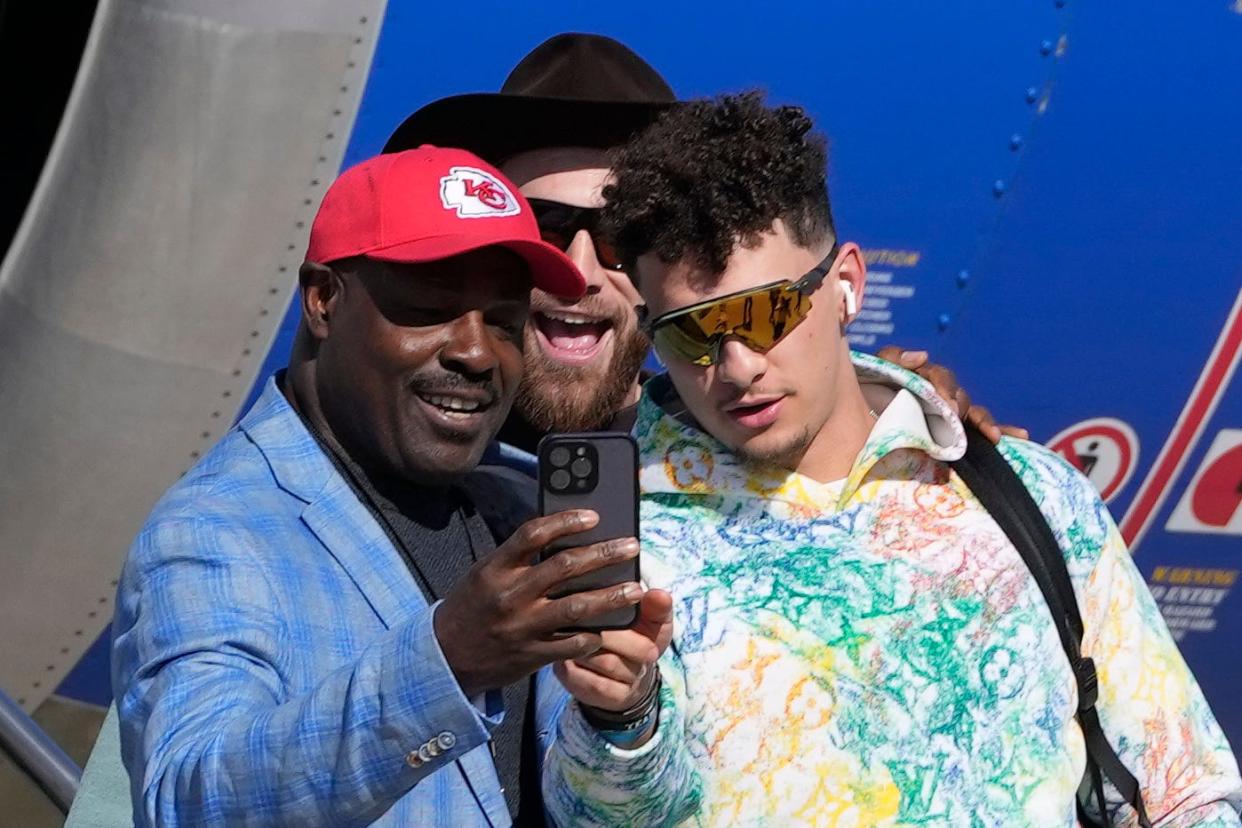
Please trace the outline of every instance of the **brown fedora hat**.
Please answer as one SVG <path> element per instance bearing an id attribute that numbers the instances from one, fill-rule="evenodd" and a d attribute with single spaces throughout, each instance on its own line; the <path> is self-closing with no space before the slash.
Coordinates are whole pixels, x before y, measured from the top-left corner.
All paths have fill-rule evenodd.
<path id="1" fill-rule="evenodd" d="M 401 151 L 425 144 L 466 149 L 493 163 L 500 163 L 515 154 L 532 149 L 560 146 L 611 147 L 623 143 L 676 101 L 675 93 L 659 73 L 629 48 L 614 39 L 595 34 L 564 33 L 548 39 L 525 56 L 510 73 L 498 93 L 463 94 L 434 101 L 409 116 L 388 139 L 383 152 Z"/>

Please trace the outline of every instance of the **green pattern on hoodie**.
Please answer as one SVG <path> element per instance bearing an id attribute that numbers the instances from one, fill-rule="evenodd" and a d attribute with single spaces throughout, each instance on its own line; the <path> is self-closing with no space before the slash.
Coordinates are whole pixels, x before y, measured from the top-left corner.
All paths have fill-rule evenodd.
<path id="1" fill-rule="evenodd" d="M 560 825 L 768 824 L 809 825 L 1075 826 L 1075 795 L 1085 763 L 1075 683 L 1041 594 L 1017 552 L 947 464 L 965 451 L 962 424 L 922 379 L 877 359 L 854 354 L 854 363 L 871 401 L 884 410 L 846 480 L 823 484 L 781 469 L 744 464 L 713 438 L 672 417 L 644 396 L 636 429 L 641 451 L 643 575 L 649 585 L 669 590 L 675 598 L 675 640 L 660 664 L 666 682 L 659 728 L 651 741 L 634 751 L 619 750 L 594 733 L 573 704 L 566 707 L 545 766 L 545 801 Z M 1111 741 L 1142 784 L 1149 816 L 1162 825 L 1236 825 L 1242 782 L 1230 748 L 1167 630 L 1107 511 L 1089 483 L 1052 452 L 1029 442 L 1005 439 L 999 447 L 1039 503 L 1065 554 L 1085 622 L 1084 652 L 1096 659 L 1101 678 L 1100 715 Z"/>

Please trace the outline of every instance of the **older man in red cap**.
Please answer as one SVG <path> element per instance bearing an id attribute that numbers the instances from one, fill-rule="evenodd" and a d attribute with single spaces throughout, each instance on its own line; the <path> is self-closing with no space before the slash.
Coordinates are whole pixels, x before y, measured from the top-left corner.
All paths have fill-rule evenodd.
<path id="1" fill-rule="evenodd" d="M 113 678 L 137 824 L 496 825 L 543 822 L 537 784 L 518 785 L 523 772 L 537 780 L 545 726 L 563 696 L 554 682 L 530 678 L 547 664 L 598 650 L 597 634 L 556 635 L 579 619 L 639 602 L 642 590 L 635 582 L 566 599 L 549 598 L 564 580 L 637 554 L 633 538 L 572 550 L 550 564 L 533 564 L 538 549 L 593 524 L 593 513 L 565 513 L 520 523 L 495 507 L 530 495 L 475 467 L 509 411 L 522 374 L 522 341 L 532 287 L 566 297 L 583 293 L 583 278 L 562 252 L 542 241 L 529 205 L 502 174 L 468 152 L 424 147 L 367 161 L 343 174 L 324 197 L 300 276 L 302 318 L 289 368 L 273 377 L 251 410 L 158 504 L 131 549 L 120 584 L 114 625 Z"/>

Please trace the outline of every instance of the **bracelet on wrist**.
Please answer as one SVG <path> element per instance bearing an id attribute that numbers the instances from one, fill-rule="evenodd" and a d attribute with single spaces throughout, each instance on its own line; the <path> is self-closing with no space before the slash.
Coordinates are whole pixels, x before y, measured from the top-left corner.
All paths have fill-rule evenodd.
<path id="1" fill-rule="evenodd" d="M 654 730 L 658 725 L 660 709 L 656 705 L 649 714 L 625 730 L 596 730 L 598 736 L 616 747 L 625 750 L 633 749 L 637 743 Z"/>
<path id="2" fill-rule="evenodd" d="M 654 677 L 644 695 L 631 707 L 621 711 L 611 711 L 579 703 L 583 716 L 592 727 L 601 732 L 631 732 L 646 727 L 657 709 L 662 681 L 658 667 Z"/>

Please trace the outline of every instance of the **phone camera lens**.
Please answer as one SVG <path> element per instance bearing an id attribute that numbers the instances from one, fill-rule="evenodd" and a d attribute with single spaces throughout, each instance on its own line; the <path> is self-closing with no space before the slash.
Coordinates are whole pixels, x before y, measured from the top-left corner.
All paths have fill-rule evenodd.
<path id="1" fill-rule="evenodd" d="M 584 478 L 590 475 L 592 468 L 591 462 L 587 458 L 581 457 L 573 461 L 570 469 L 575 477 Z"/>
<path id="2" fill-rule="evenodd" d="M 558 469 L 551 474 L 549 478 L 549 484 L 555 490 L 565 490 L 570 486 L 571 480 L 570 474 L 563 469 Z"/>
<path id="3" fill-rule="evenodd" d="M 569 449 L 562 447 L 557 447 L 552 450 L 548 456 L 551 464 L 555 467 L 560 468 L 569 464 L 571 455 Z"/>

